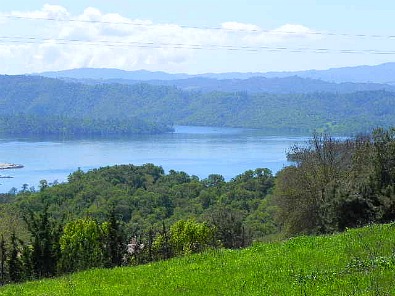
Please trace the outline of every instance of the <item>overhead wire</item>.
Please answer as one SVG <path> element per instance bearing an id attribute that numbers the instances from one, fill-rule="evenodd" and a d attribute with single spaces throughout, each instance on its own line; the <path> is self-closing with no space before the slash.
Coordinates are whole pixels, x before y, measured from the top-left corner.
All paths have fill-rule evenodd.
<path id="1" fill-rule="evenodd" d="M 350 33 L 322 32 L 324 31 L 303 31 L 305 32 L 295 31 L 272 30 L 257 28 L 248 27 L 240 28 L 212 27 L 213 26 L 190 26 L 186 25 L 164 24 L 167 25 L 187 29 L 217 30 L 221 30 L 231 32 L 244 32 L 263 33 L 286 34 L 298 34 L 311 35 L 334 36 L 346 37 L 361 38 L 370 38 L 395 39 L 395 35 L 375 34 L 364 34 L 360 33 L 356 34 Z M 85 20 L 69 18 L 65 19 L 60 18 L 42 17 L 17 16 L 15 15 L 1 15 L 0 17 L 11 19 L 20 20 L 42 20 L 46 21 L 67 22 L 87 23 L 98 24 L 126 25 L 132 26 L 149 27 L 158 26 L 158 24 L 149 23 L 145 22 L 125 21 L 115 21 L 93 20 Z"/>
<path id="2" fill-rule="evenodd" d="M 80 45 L 95 46 L 118 47 L 155 48 L 182 49 L 199 50 L 221 50 L 236 51 L 257 52 L 261 51 L 303 53 L 303 52 L 318 53 L 364 54 L 395 55 L 395 50 L 361 49 L 344 49 L 322 48 L 297 47 L 261 46 L 243 46 L 212 44 L 196 44 L 143 41 L 131 41 L 93 40 L 72 39 L 62 38 L 48 38 L 17 36 L 0 36 L 0 44 L 12 43 L 25 44 L 46 44 L 69 45 Z M 235 32 L 251 32 L 283 34 L 306 34 L 349 37 L 359 37 L 386 38 L 390 39 L 395 38 L 395 35 L 380 35 L 336 33 L 330 32 L 312 32 L 307 31 L 302 33 L 293 31 L 267 30 L 248 28 L 238 28 L 233 29 L 220 27 L 201 27 L 195 26 L 173 25 L 182 28 L 198 29 L 221 30 Z M 44 17 L 35 17 L 8 15 L 2 15 L 1 17 L 9 18 L 19 20 L 40 20 L 49 21 L 72 22 L 103 24 L 141 26 L 158 26 L 152 23 L 124 22 L 120 22 L 97 20 L 64 19 Z"/>
<path id="3" fill-rule="evenodd" d="M 241 46 L 212 44 L 198 44 L 176 43 L 163 42 L 143 41 L 128 41 L 92 40 L 57 38 L 43 38 L 35 37 L 13 36 L 0 36 L 0 44 L 10 43 L 29 44 L 46 44 L 69 45 L 105 46 L 108 47 L 126 47 L 149 48 L 162 48 L 179 49 L 202 50 L 219 50 L 238 51 L 257 52 L 261 51 L 280 52 L 286 52 L 301 53 L 305 52 L 322 53 L 360 54 L 370 54 L 391 55 L 395 55 L 395 50 L 360 49 L 340 49 L 322 48 L 294 47 L 256 46 Z"/>

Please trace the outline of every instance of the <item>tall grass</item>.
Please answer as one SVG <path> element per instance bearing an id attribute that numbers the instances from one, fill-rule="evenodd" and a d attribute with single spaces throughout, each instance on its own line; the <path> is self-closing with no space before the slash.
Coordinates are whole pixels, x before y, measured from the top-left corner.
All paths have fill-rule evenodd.
<path id="1" fill-rule="evenodd" d="M 245 250 L 216 250 L 161 262 L 134 267 L 115 268 L 111 270 L 97 269 L 73 274 L 59 278 L 6 286 L 0 289 L 0 295 L 144 295 L 395 295 L 395 224 L 374 225 L 359 229 L 353 229 L 337 235 L 323 236 L 307 236 L 294 238 L 283 242 L 256 244 Z"/>

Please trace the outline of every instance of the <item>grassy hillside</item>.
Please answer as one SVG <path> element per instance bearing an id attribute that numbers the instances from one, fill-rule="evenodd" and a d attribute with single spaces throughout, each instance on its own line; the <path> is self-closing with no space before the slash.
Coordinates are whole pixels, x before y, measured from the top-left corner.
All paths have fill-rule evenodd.
<path id="1" fill-rule="evenodd" d="M 350 230 L 338 235 L 310 237 L 297 237 L 284 242 L 257 244 L 247 249 L 238 251 L 220 250 L 136 267 L 118 268 L 111 270 L 91 270 L 55 279 L 31 282 L 19 285 L 11 285 L 0 289 L 0 295 L 395 295 L 395 224 L 386 224 Z"/>

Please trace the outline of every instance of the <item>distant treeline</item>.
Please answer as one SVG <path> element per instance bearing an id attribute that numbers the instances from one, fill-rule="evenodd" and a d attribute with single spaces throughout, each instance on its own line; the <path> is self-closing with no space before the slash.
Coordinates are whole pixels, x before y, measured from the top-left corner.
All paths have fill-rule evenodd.
<path id="1" fill-rule="evenodd" d="M 220 79 L 205 77 L 198 77 L 168 80 L 145 80 L 144 83 L 161 86 L 175 86 L 184 90 L 193 90 L 207 93 L 217 91 L 230 93 L 247 91 L 251 93 L 293 94 L 301 94 L 321 92 L 336 93 L 351 93 L 361 91 L 375 91 L 380 90 L 395 91 L 395 85 L 372 83 L 352 83 L 350 82 L 336 83 L 315 79 L 303 78 L 296 76 L 290 76 L 281 78 L 251 77 L 243 79 Z M 116 83 L 130 85 L 137 84 L 141 84 L 142 80 L 120 79 L 81 79 L 61 78 L 62 80 L 72 82 L 80 82 L 86 84 L 112 84 Z"/>
<path id="2" fill-rule="evenodd" d="M 273 131 L 310 133 L 315 130 L 329 132 L 336 134 L 355 134 L 359 132 L 367 132 L 378 126 L 387 127 L 395 124 L 395 93 L 381 90 L 349 93 L 348 94 L 317 92 L 306 94 L 286 94 L 252 93 L 247 91 L 231 92 L 215 92 L 186 91 L 173 86 L 155 86 L 147 84 L 124 85 L 118 84 L 105 84 L 89 85 L 62 81 L 48 78 L 27 76 L 0 76 L 0 117 L 16 117 L 24 114 L 40 120 L 46 117 L 67 122 L 71 130 L 75 129 L 70 119 L 94 128 L 84 120 L 97 120 L 99 126 L 104 126 L 104 122 L 112 121 L 125 127 L 124 121 L 137 119 L 153 126 L 192 125 L 261 128 Z M 10 133 L 14 126 L 10 123 L 8 127 Z M 37 126 L 44 125 L 38 121 Z M 119 130 L 125 130 L 121 126 Z"/>
<path id="3" fill-rule="evenodd" d="M 146 134 L 155 134 L 174 131 L 171 127 L 167 125 L 152 122 L 148 122 L 137 118 L 131 118 L 119 119 L 115 118 L 107 119 L 83 118 L 73 118 L 65 116 L 45 116 L 25 114 L 16 114 L 12 116 L 0 116 L 0 135 L 15 136 L 68 136 L 104 136 L 123 135 Z"/>

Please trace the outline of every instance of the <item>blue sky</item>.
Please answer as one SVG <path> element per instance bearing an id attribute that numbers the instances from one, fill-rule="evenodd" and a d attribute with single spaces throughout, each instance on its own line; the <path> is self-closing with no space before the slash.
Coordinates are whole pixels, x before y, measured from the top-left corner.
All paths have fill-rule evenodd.
<path id="1" fill-rule="evenodd" d="M 316 69 L 367 64 L 371 65 L 395 61 L 395 38 L 389 37 L 395 34 L 395 1 L 314 1 L 310 0 L 278 1 L 251 0 L 237 1 L 180 1 L 162 1 L 92 0 L 66 1 L 16 0 L 3 2 L 0 9 L 0 67 L 2 74 L 16 74 L 85 67 L 101 67 L 131 70 L 145 69 L 157 71 L 197 73 L 212 72 L 257 72 Z M 356 34 L 365 34 L 367 37 L 357 37 Z M 341 52 L 345 49 L 353 51 L 350 53 Z M 51 21 L 45 18 L 57 19 Z"/>

